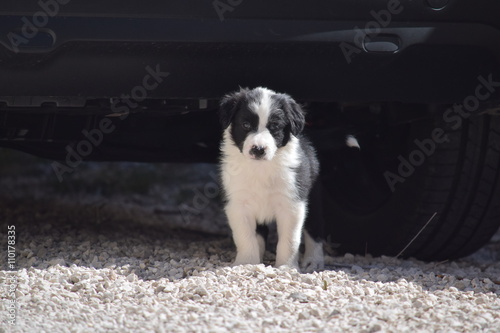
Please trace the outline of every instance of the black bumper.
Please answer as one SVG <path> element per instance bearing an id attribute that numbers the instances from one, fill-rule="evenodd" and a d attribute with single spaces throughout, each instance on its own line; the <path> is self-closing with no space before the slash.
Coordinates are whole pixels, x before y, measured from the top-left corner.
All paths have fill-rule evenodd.
<path id="1" fill-rule="evenodd" d="M 136 1 L 122 1 L 116 6 L 59 0 L 57 11 L 44 9 L 35 3 L 26 8 L 16 3 L 5 5 L 0 14 L 0 99 L 10 106 L 39 106 L 45 101 L 53 101 L 62 106 L 83 106 L 88 99 L 120 97 L 142 82 L 147 65 L 170 73 L 168 79 L 148 94 L 148 98 L 185 99 L 218 99 L 223 94 L 240 86 L 267 86 L 273 89 L 288 92 L 300 100 L 335 101 L 393 101 L 431 103 L 450 103 L 460 101 L 475 89 L 478 75 L 500 77 L 500 22 L 496 16 L 500 11 L 500 3 L 496 1 L 480 1 L 473 5 L 465 1 L 401 1 L 398 7 L 394 7 L 394 1 L 360 1 L 311 2 L 301 5 L 296 2 L 250 3 L 243 1 L 226 1 L 226 12 L 216 8 L 217 1 L 188 5 L 175 1 L 165 4 L 159 1 L 143 7 Z M 440 10 L 435 10 L 427 3 L 449 4 Z"/>

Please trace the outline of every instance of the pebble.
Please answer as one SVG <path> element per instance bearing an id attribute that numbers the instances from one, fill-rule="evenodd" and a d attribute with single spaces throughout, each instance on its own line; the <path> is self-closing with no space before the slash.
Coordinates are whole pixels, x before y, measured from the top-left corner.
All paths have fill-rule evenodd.
<path id="1" fill-rule="evenodd" d="M 289 295 L 289 297 L 300 302 L 301 303 L 307 303 L 309 301 L 307 295 L 304 294 L 299 292 L 294 292 Z"/>

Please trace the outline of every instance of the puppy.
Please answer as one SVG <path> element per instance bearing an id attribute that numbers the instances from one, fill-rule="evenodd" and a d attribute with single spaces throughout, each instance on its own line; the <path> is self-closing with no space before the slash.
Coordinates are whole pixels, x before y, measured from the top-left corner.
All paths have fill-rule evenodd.
<path id="1" fill-rule="evenodd" d="M 313 146 L 301 133 L 305 124 L 304 111 L 289 95 L 259 87 L 251 90 L 243 89 L 227 95 L 221 100 L 219 114 L 221 124 L 224 130 L 221 148 L 222 154 L 220 166 L 221 176 L 226 201 L 225 210 L 237 250 L 234 265 L 249 264 L 257 264 L 262 262 L 265 249 L 266 224 L 277 222 L 278 240 L 275 266 L 279 267 L 284 265 L 298 268 L 298 258 L 302 232 L 304 233 L 305 253 L 302 262 L 303 269 L 310 271 L 324 268 L 323 251 L 321 239 L 323 231 L 323 217 L 320 207 L 309 207 L 313 212 L 307 220 L 309 198 L 315 197 L 310 201 L 318 204 L 321 200 L 321 193 L 317 179 L 319 172 L 319 163 Z"/>

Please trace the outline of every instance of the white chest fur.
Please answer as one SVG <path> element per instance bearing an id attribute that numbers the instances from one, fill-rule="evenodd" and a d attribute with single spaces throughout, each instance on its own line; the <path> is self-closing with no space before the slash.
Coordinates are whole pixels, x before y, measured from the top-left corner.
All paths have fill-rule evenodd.
<path id="1" fill-rule="evenodd" d="M 293 211 L 298 203 L 297 192 L 295 180 L 296 174 L 294 170 L 299 164 L 299 144 L 297 138 L 292 137 L 286 146 L 279 149 L 273 159 L 269 161 L 259 160 L 252 160 L 242 154 L 238 148 L 234 145 L 230 137 L 228 128 L 224 134 L 224 140 L 222 146 L 223 156 L 221 166 L 222 180 L 228 201 L 245 211 L 245 215 L 249 218 L 253 218 L 259 223 L 264 223 L 274 221 L 277 213 L 284 210 Z"/>

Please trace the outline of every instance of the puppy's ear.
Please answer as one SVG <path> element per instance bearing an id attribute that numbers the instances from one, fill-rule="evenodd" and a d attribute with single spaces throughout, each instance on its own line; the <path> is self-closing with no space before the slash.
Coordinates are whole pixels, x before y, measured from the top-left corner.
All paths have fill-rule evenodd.
<path id="1" fill-rule="evenodd" d="M 219 118 L 222 128 L 226 129 L 231 123 L 238 107 L 242 99 L 244 94 L 248 89 L 244 88 L 240 88 L 240 91 L 234 92 L 230 94 L 225 95 L 220 101 L 219 114 Z"/>
<path id="2" fill-rule="evenodd" d="M 301 133 L 305 125 L 305 113 L 300 105 L 292 98 L 286 94 L 278 94 L 278 102 L 280 107 L 284 112 L 290 126 L 290 130 L 292 135 L 296 136 Z"/>

